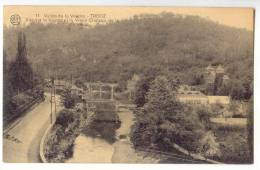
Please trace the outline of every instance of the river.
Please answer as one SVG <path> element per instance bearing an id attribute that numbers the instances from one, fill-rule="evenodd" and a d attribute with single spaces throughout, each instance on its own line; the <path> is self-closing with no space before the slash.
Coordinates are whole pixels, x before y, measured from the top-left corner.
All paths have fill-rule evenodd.
<path id="1" fill-rule="evenodd" d="M 120 127 L 115 130 L 114 122 L 97 122 L 95 127 L 90 128 L 90 132 L 88 135 L 82 134 L 77 137 L 75 141 L 74 152 L 72 158 L 66 161 L 68 163 L 155 163 L 159 161 L 148 156 L 144 157 L 141 153 L 137 153 L 132 147 L 129 138 L 129 134 L 132 126 L 134 122 L 134 116 L 133 112 L 129 110 L 125 110 L 125 111 L 117 113 L 121 122 Z"/>

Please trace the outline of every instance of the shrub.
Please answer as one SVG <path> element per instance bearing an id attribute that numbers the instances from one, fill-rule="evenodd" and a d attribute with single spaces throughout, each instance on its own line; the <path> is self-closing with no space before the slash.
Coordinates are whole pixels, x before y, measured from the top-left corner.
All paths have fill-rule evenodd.
<path id="1" fill-rule="evenodd" d="M 55 124 L 60 125 L 64 128 L 66 128 L 72 123 L 78 120 L 79 120 L 80 117 L 78 113 L 68 109 L 66 109 L 62 110 L 59 114 L 59 115 L 56 120 Z"/>
<path id="2" fill-rule="evenodd" d="M 210 121 L 210 117 L 212 117 L 212 113 L 210 113 L 210 111 L 208 109 L 204 108 L 198 108 L 197 113 L 200 120 L 204 125 L 206 128 L 206 129 L 210 129 L 210 125 L 211 125 Z"/>
<path id="3" fill-rule="evenodd" d="M 45 140 L 45 151 L 44 151 L 46 159 L 50 162 L 63 162 L 67 159 L 71 157 L 73 154 L 74 141 L 79 134 L 79 132 L 83 122 L 80 115 L 83 113 L 79 113 L 74 110 L 64 109 L 59 114 L 53 127 Z"/>
<path id="4" fill-rule="evenodd" d="M 72 94 L 70 89 L 65 89 L 63 93 L 61 94 L 62 98 L 62 100 L 64 107 L 70 109 L 70 108 L 74 108 L 76 103 L 76 96 Z"/>
<path id="5" fill-rule="evenodd" d="M 200 151 L 202 154 L 203 152 L 205 156 L 210 157 L 221 156 L 221 154 L 220 147 L 218 142 L 216 142 L 216 138 L 212 132 L 211 131 L 207 131 L 209 132 L 206 132 L 199 142 L 201 143 L 202 147 Z"/>

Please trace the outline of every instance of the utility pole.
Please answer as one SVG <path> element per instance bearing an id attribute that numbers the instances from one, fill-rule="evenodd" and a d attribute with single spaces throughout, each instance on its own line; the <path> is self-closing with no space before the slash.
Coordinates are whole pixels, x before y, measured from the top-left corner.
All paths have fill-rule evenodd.
<path id="1" fill-rule="evenodd" d="M 54 79 L 55 79 L 54 76 L 51 78 L 51 83 L 52 83 L 50 91 L 51 91 L 51 100 L 50 98 L 51 106 L 50 121 L 51 124 L 55 123 L 54 122 L 55 117 L 56 119 L 56 93 Z M 54 114 L 53 111 L 53 102 L 54 104 Z"/>
<path id="2" fill-rule="evenodd" d="M 72 88 L 73 82 L 73 78 L 72 73 L 70 78 L 71 80 L 70 79 L 71 86 Z"/>
<path id="3" fill-rule="evenodd" d="M 111 98 L 109 99 L 114 100 L 114 85 L 112 85 L 110 86 L 111 90 Z"/>
<path id="4" fill-rule="evenodd" d="M 55 83 L 53 83 L 53 86 L 54 90 L 53 88 L 54 92 L 54 100 L 55 110 L 54 108 L 55 118 L 57 116 L 56 113 L 56 90 Z M 56 75 L 56 80 L 57 78 L 57 73 L 55 71 Z M 54 79 L 55 81 L 55 78 Z"/>
<path id="5" fill-rule="evenodd" d="M 101 83 L 99 83 L 99 98 L 101 101 L 102 97 L 102 88 L 101 90 L 102 86 L 101 88 Z"/>

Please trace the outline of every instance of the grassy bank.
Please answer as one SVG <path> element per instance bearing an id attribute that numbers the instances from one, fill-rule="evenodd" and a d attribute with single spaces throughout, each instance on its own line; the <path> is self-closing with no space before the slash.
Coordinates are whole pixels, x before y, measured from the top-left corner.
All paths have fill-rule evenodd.
<path id="1" fill-rule="evenodd" d="M 250 158 L 249 146 L 248 141 L 248 131 L 246 127 L 247 126 L 225 126 L 218 124 L 213 124 L 214 133 L 216 137 L 216 139 L 220 146 L 221 155 L 222 156 L 214 158 L 220 161 L 225 163 L 236 164 L 245 164 L 252 163 L 252 161 Z"/>
<path id="2" fill-rule="evenodd" d="M 45 140 L 44 155 L 48 162 L 63 162 L 67 159 L 72 157 L 73 153 L 74 142 L 76 138 L 80 133 L 80 129 L 83 125 L 87 117 L 87 113 L 83 111 L 77 110 L 67 109 L 63 109 L 59 114 L 55 123 L 50 132 L 47 136 Z"/>

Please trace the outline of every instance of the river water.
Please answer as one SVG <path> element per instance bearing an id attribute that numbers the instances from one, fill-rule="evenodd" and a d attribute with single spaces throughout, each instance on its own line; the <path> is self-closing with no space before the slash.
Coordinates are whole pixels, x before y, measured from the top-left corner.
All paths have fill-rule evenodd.
<path id="1" fill-rule="evenodd" d="M 96 127 L 91 127 L 89 128 L 89 132 L 86 133 L 89 135 L 82 134 L 77 137 L 75 141 L 74 152 L 73 157 L 66 162 L 77 163 L 81 162 L 96 163 L 112 163 L 112 159 L 115 149 L 114 145 L 117 141 L 116 140 L 120 135 L 124 135 L 127 136 L 130 132 L 130 128 L 133 123 L 133 119 L 134 117 L 132 111 L 128 110 L 129 111 L 122 112 L 118 112 L 119 119 L 121 120 L 121 127 L 115 130 L 115 123 L 113 122 L 94 122 L 95 126 Z"/>
<path id="2" fill-rule="evenodd" d="M 126 111 L 117 113 L 121 122 L 120 127 L 115 130 L 115 124 L 112 122 L 95 122 L 95 127 L 90 127 L 90 131 L 86 134 L 88 135 L 83 134 L 79 135 L 75 140 L 74 153 L 72 158 L 66 161 L 68 163 L 155 163 L 159 160 L 152 159 L 154 158 L 145 157 L 136 152 L 132 147 L 129 139 L 129 135 L 131 127 L 134 122 L 134 116 L 132 111 L 126 110 Z"/>

